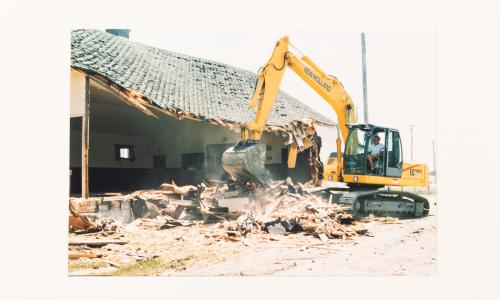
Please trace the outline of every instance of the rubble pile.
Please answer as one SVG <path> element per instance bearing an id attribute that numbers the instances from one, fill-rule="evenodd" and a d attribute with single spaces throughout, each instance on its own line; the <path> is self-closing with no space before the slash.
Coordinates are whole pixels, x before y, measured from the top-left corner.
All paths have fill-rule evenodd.
<path id="1" fill-rule="evenodd" d="M 110 216 L 103 217 L 103 213 L 80 214 L 75 207 L 79 204 L 70 199 L 70 232 L 83 233 L 102 231 L 121 233 L 138 227 L 157 230 L 169 229 L 178 226 L 185 226 L 218 223 L 229 231 L 236 231 L 243 235 L 250 233 L 259 233 L 282 234 L 300 232 L 309 233 L 321 239 L 348 238 L 356 234 L 366 233 L 351 215 L 343 211 L 341 207 L 335 204 L 329 204 L 321 197 L 303 192 L 304 186 L 300 185 L 295 186 L 288 180 L 279 182 L 267 190 L 257 190 L 251 195 L 242 195 L 240 191 L 228 191 L 228 185 L 209 187 L 205 184 L 182 186 L 178 186 L 173 183 L 164 183 L 156 190 L 137 191 L 126 195 L 112 196 L 99 200 L 95 207 L 108 207 L 109 213 L 118 206 L 131 214 L 130 222 L 122 222 Z M 237 211 L 233 211 L 231 205 L 239 207 Z M 219 205 L 224 202 L 228 207 Z"/>
<path id="2" fill-rule="evenodd" d="M 173 183 L 165 183 L 155 190 L 144 190 L 122 195 L 118 193 L 86 199 L 72 198 L 69 203 L 69 259 L 80 261 L 99 261 L 118 268 L 133 261 L 171 254 L 169 247 L 188 247 L 193 240 L 208 245 L 223 241 L 240 242 L 248 247 L 250 234 L 256 239 L 278 240 L 291 234 L 301 233 L 325 241 L 329 239 L 348 239 L 358 234 L 366 234 L 367 230 L 350 215 L 335 204 L 330 204 L 321 197 L 307 192 L 304 185 L 294 186 L 291 180 L 277 182 L 268 189 L 256 189 L 252 192 L 236 190 L 227 184 L 178 186 Z"/>
<path id="3" fill-rule="evenodd" d="M 235 221 L 224 223 L 228 231 L 238 230 L 242 234 L 266 232 L 272 234 L 286 235 L 290 233 L 305 232 L 323 240 L 340 238 L 341 239 L 346 239 L 358 234 L 366 234 L 367 230 L 363 228 L 351 215 L 344 212 L 341 207 L 335 204 L 328 204 L 320 197 L 313 195 L 304 196 L 295 194 L 289 194 L 288 193 L 275 196 L 268 196 L 261 198 L 254 199 L 251 204 L 251 209 L 246 213 L 242 215 Z"/>

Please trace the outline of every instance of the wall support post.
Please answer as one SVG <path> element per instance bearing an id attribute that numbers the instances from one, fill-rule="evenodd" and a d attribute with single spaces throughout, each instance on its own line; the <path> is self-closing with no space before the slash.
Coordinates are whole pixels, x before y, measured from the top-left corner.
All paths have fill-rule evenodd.
<path id="1" fill-rule="evenodd" d="M 90 80 L 87 75 L 85 78 L 85 100 L 84 113 L 82 119 L 82 156 L 81 160 L 82 166 L 81 165 L 82 173 L 82 188 L 81 186 L 82 194 L 82 198 L 87 199 L 89 196 L 89 182 L 88 177 L 89 153 L 89 136 L 90 130 L 89 126 L 90 116 Z"/>

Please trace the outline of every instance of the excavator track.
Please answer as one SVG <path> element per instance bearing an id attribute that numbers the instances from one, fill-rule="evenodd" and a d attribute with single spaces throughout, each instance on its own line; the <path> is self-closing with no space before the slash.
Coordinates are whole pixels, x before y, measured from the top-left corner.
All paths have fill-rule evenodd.
<path id="1" fill-rule="evenodd" d="M 344 193 L 340 198 L 338 202 L 341 205 L 355 216 L 360 217 L 372 214 L 379 216 L 389 216 L 401 218 L 405 218 L 424 217 L 428 215 L 430 207 L 427 199 L 418 195 L 412 193 L 399 191 L 377 190 L 368 190 L 366 191 L 353 191 Z"/>

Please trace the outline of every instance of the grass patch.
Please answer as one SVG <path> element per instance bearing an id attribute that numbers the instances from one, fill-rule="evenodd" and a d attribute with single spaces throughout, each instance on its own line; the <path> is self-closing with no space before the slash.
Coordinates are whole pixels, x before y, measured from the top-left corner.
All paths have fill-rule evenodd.
<path id="1" fill-rule="evenodd" d="M 109 275 L 116 276 L 140 276 L 155 275 L 163 272 L 168 269 L 177 269 L 182 267 L 189 261 L 196 258 L 196 256 L 191 254 L 184 257 L 172 260 L 166 261 L 158 257 L 142 260 L 136 262 L 120 268 L 113 272 L 109 273 Z"/>
<path id="2" fill-rule="evenodd" d="M 86 261 L 82 262 L 68 263 L 68 272 L 72 272 L 83 269 L 96 269 L 101 268 L 108 267 L 108 263 L 101 261 Z"/>

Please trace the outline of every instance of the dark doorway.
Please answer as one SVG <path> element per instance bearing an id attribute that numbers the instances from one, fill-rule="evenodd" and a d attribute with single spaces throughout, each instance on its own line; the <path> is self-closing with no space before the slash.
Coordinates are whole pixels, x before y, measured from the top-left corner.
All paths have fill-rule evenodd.
<path id="1" fill-rule="evenodd" d="M 156 169 L 165 169 L 166 165 L 166 162 L 165 155 L 154 155 L 153 158 L 153 168 Z"/>
<path id="2" fill-rule="evenodd" d="M 185 170 L 189 170 L 191 169 L 195 171 L 199 171 L 203 169 L 204 163 L 204 153 L 183 153 L 182 156 L 182 168 Z"/>
<path id="3" fill-rule="evenodd" d="M 184 183 L 188 184 L 192 184 L 194 185 L 202 181 L 205 176 L 204 163 L 204 153 L 183 153 L 181 158 L 182 170 L 182 178 Z"/>
<path id="4" fill-rule="evenodd" d="M 309 158 L 310 154 L 310 149 L 303 151 L 298 153 L 295 168 L 288 168 L 288 158 L 289 148 L 281 148 L 282 160 L 282 165 L 285 171 L 286 176 L 289 176 L 295 182 L 299 182 L 303 183 L 307 182 L 312 179 L 311 175 Z"/>

